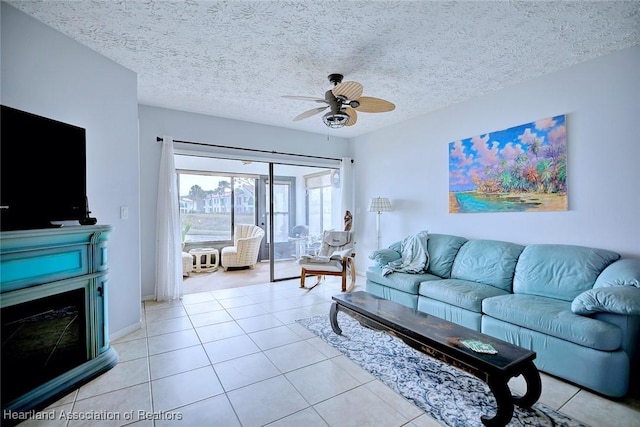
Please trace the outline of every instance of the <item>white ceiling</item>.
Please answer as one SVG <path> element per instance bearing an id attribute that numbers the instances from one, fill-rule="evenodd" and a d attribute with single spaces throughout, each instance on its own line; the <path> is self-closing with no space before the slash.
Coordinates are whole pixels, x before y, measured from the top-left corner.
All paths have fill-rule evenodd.
<path id="1" fill-rule="evenodd" d="M 352 137 L 618 50 L 640 44 L 640 1 L 573 2 L 505 1 L 251 1 L 39 1 L 21 0 L 8 3 L 137 73 L 139 103 L 344 137 Z M 282 99 L 282 94 L 321 97 L 332 86 L 327 79 L 329 73 L 343 73 L 346 81 L 359 81 L 364 87 L 363 95 L 384 98 L 396 104 L 395 111 L 380 114 L 360 113 L 356 125 L 339 129 L 327 129 L 319 115 L 297 122 L 291 121 L 296 115 L 319 105 L 309 101 Z"/>

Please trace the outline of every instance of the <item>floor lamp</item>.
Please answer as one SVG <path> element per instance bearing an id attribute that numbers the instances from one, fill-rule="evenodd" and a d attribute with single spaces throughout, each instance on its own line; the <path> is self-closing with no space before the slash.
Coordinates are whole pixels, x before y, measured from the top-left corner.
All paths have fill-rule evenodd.
<path id="1" fill-rule="evenodd" d="M 372 198 L 370 202 L 369 211 L 377 213 L 376 218 L 377 245 L 377 249 L 380 250 L 380 240 L 381 238 L 380 229 L 381 213 L 391 211 L 391 204 L 388 198 L 379 197 L 375 198 Z"/>

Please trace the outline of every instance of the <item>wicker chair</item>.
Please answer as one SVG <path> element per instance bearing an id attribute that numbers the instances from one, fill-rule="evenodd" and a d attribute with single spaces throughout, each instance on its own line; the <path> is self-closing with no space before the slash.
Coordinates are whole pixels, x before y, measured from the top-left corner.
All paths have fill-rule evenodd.
<path id="1" fill-rule="evenodd" d="M 261 242 L 265 234 L 264 230 L 258 226 L 247 224 L 239 224 L 234 227 L 234 246 L 226 247 L 222 248 L 221 255 L 221 263 L 224 271 L 231 267 L 246 267 L 255 268 L 257 260 Z"/>
<path id="2" fill-rule="evenodd" d="M 312 289 L 320 283 L 325 275 L 342 276 L 341 288 L 342 292 L 351 292 L 355 286 L 356 276 L 355 267 L 353 259 L 355 257 L 353 235 L 352 231 L 339 231 L 329 230 L 324 232 L 320 249 L 318 256 L 303 255 L 298 262 L 302 269 L 300 287 L 305 288 L 305 281 L 306 275 L 317 275 L 317 282 L 311 287 L 306 289 Z M 347 277 L 351 277 L 351 283 L 347 290 Z"/>

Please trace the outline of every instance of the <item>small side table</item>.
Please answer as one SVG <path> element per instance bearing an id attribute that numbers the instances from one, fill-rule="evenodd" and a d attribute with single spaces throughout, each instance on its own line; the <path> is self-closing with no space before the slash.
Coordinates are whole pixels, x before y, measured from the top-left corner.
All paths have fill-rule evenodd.
<path id="1" fill-rule="evenodd" d="M 196 248 L 189 250 L 189 253 L 195 257 L 194 272 L 207 272 L 216 271 L 219 266 L 219 253 L 218 249 L 212 248 Z"/>

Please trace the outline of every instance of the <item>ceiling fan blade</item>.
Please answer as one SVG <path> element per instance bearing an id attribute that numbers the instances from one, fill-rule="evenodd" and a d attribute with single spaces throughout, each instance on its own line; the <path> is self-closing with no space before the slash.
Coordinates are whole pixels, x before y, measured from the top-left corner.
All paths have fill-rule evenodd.
<path id="1" fill-rule="evenodd" d="M 345 113 L 349 116 L 349 119 L 345 126 L 350 126 L 354 125 L 357 121 L 357 114 L 356 110 L 350 107 L 346 107 L 345 109 Z"/>
<path id="2" fill-rule="evenodd" d="M 324 103 L 327 102 L 323 99 L 320 99 L 316 97 L 298 96 L 290 96 L 286 95 L 281 97 L 283 97 L 283 98 L 300 100 L 313 101 L 320 103 Z"/>
<path id="3" fill-rule="evenodd" d="M 361 112 L 374 113 L 388 112 L 395 109 L 395 105 L 392 103 L 383 99 L 372 97 L 361 97 L 357 100 L 360 104 L 356 109 Z"/>
<path id="4" fill-rule="evenodd" d="M 302 113 L 297 116 L 292 120 L 294 121 L 299 121 L 317 114 L 327 109 L 329 107 L 327 106 L 323 106 L 325 107 L 320 107 L 309 110 Z"/>
<path id="5" fill-rule="evenodd" d="M 363 86 L 358 82 L 348 81 L 349 82 L 344 82 L 337 85 L 332 89 L 332 93 L 336 96 L 342 96 L 350 100 L 356 100 L 360 98 L 362 94 L 363 90 Z"/>

